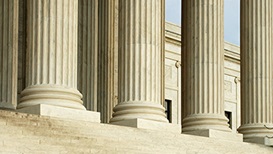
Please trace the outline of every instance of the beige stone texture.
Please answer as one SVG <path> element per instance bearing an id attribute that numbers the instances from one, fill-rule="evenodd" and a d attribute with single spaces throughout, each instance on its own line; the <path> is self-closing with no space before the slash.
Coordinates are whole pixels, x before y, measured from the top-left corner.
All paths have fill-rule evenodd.
<path id="1" fill-rule="evenodd" d="M 100 113 L 98 112 L 85 111 L 69 108 L 61 107 L 52 105 L 42 104 L 37 104 L 39 105 L 35 105 L 28 107 L 27 107 L 17 110 L 19 112 L 34 114 L 44 116 L 50 117 L 63 119 L 70 120 L 74 120 L 91 122 L 95 122 L 100 123 Z"/>
<path id="2" fill-rule="evenodd" d="M 0 131 L 1 135 L 0 140 L 0 153 L 33 153 L 37 154 L 42 153 L 106 153 L 143 154 L 141 153 L 152 154 L 156 153 L 161 154 L 171 153 L 188 154 L 238 154 L 269 154 L 273 152 L 273 148 L 258 144 L 238 142 L 221 139 L 208 138 L 190 135 L 180 134 L 168 132 L 117 126 L 106 124 L 102 124 L 72 120 L 63 120 L 56 118 L 50 118 L 42 116 L 30 115 L 13 112 L 0 111 Z"/>
<path id="3" fill-rule="evenodd" d="M 15 109 L 17 104 L 17 74 L 18 54 L 17 49 L 18 51 L 18 8 L 19 0 L 1 0 L 0 3 L 0 108 Z"/>
<path id="4" fill-rule="evenodd" d="M 19 0 L 19 8 L 18 31 L 18 74 L 17 93 L 17 101 L 18 103 L 21 97 L 21 92 L 25 89 L 26 71 L 26 49 L 27 41 L 26 43 L 27 38 L 26 36 L 27 18 L 27 13 L 26 0 Z"/>
<path id="5" fill-rule="evenodd" d="M 156 121 L 149 120 L 138 118 L 136 119 L 132 119 L 124 120 L 110 123 L 116 125 L 118 125 L 127 126 L 136 128 L 145 129 L 153 130 L 166 132 L 181 133 L 181 125 L 168 123 L 164 123 Z"/>
<path id="6" fill-rule="evenodd" d="M 181 113 L 185 114 L 181 107 L 181 67 L 181 51 L 181 27 L 177 25 L 170 23 L 166 22 L 166 26 L 165 31 L 166 35 L 165 44 L 165 99 L 172 101 L 171 116 L 171 122 L 174 123 L 181 124 Z M 231 112 L 231 128 L 233 133 L 238 133 L 237 130 L 241 124 L 240 121 L 241 116 L 240 115 L 240 54 L 240 47 L 226 42 L 224 44 L 224 110 L 230 112 Z"/>
<path id="7" fill-rule="evenodd" d="M 272 28 L 273 6 L 273 1 L 269 0 L 259 1 L 261 0 L 242 0 L 241 3 L 241 88 L 242 100 L 241 104 L 242 112 L 241 119 L 242 124 L 239 130 L 244 136 L 244 141 L 255 142 L 259 142 L 257 138 L 261 138 L 262 141 L 266 136 L 273 137 L 273 131 L 266 128 L 267 127 L 273 127 L 273 99 L 272 95 L 273 91 L 273 72 L 272 68 L 273 62 L 272 60 L 273 56 L 272 52 L 273 48 L 272 44 L 273 38 Z"/>
<path id="8" fill-rule="evenodd" d="M 222 0 L 203 1 L 195 0 L 184 0 L 182 7 L 182 16 L 183 20 L 182 31 L 182 52 L 182 62 L 183 66 L 182 70 L 183 84 L 182 92 L 183 96 L 183 104 L 185 115 L 182 124 L 182 131 L 188 133 L 192 131 L 203 130 L 207 130 L 211 129 L 231 132 L 227 125 L 228 120 L 224 115 L 224 91 L 223 87 L 224 81 L 224 56 L 223 52 L 224 47 L 223 32 L 224 29 L 223 24 L 223 7 L 224 1 Z"/>
<path id="9" fill-rule="evenodd" d="M 183 0 L 183 36 L 180 27 L 169 23 L 165 23 L 165 0 L 27 0 L 1 0 L 0 8 L 0 108 L 15 109 L 19 97 L 20 103 L 16 112 L 0 110 L 0 153 L 214 153 L 273 153 L 272 149 L 265 146 L 273 146 L 272 95 L 272 53 L 272 2 L 268 0 L 263 1 L 253 0 L 242 0 L 241 24 L 241 58 L 239 47 L 223 41 L 223 0 Z M 164 99 L 172 101 L 170 123 L 166 119 L 164 104 Z M 229 130 L 224 111 L 231 113 Z M 253 143 L 243 143 L 242 135 L 237 133 L 237 127 L 244 136 L 244 141 Z M 86 111 L 85 109 L 102 112 L 101 117 L 99 112 Z M 184 128 L 181 135 L 181 124 Z M 100 124 L 101 120 L 105 123 L 111 124 Z M 181 55 L 181 43 L 183 46 Z"/>
<path id="10" fill-rule="evenodd" d="M 232 141 L 242 142 L 243 140 L 243 135 L 241 134 L 231 134 L 230 132 L 222 131 L 211 129 L 205 129 L 203 130 L 197 130 L 188 132 L 184 132 L 184 134 L 187 134 L 200 136 L 212 138 L 219 139 L 227 140 Z"/>
<path id="11" fill-rule="evenodd" d="M 98 84 L 97 86 L 98 78 L 97 72 L 98 70 L 98 14 L 98 0 L 79 0 L 78 3 L 78 42 L 78 74 L 77 72 L 78 78 L 78 90 L 82 93 L 83 97 L 83 103 L 87 110 L 97 111 L 97 102 Z"/>
<path id="12" fill-rule="evenodd" d="M 101 112 L 101 121 L 104 123 L 108 123 L 112 117 L 113 111 L 114 106 L 116 106 L 118 101 L 118 0 L 99 0 L 99 22 L 98 51 L 99 49 L 98 58 L 98 111 Z"/>
<path id="13" fill-rule="evenodd" d="M 147 0 L 141 0 L 137 1 L 133 0 L 119 0 L 119 48 L 118 52 L 119 64 L 119 80 L 118 97 L 119 104 L 114 109 L 113 117 L 109 122 L 116 122 L 124 120 L 135 119 L 139 118 L 163 122 L 168 122 L 164 113 L 164 108 L 161 104 L 163 103 L 162 88 L 164 88 L 162 77 L 163 74 L 162 61 L 164 55 L 162 47 L 163 40 L 162 11 L 163 4 L 161 1 Z M 150 10 L 153 5 L 154 9 Z"/>
<path id="14" fill-rule="evenodd" d="M 30 0 L 27 3 L 27 16 L 28 20 L 27 25 L 27 43 L 26 63 L 26 89 L 21 94 L 20 103 L 17 108 L 19 109 L 40 104 L 46 104 L 84 110 L 86 109 L 82 104 L 82 95 L 77 89 L 77 43 L 78 21 L 78 1 L 76 0 L 69 1 L 63 0 L 54 1 L 54 2 L 47 0 L 42 1 Z"/>
<path id="15" fill-rule="evenodd" d="M 237 130 L 241 124 L 240 119 L 241 117 L 240 112 L 241 110 L 240 105 L 241 107 L 240 100 L 241 100 L 240 93 L 240 49 L 238 46 L 225 42 L 224 49 L 225 58 L 224 63 L 224 107 L 225 111 L 230 112 L 231 114 L 231 118 L 229 122 L 231 128 L 233 133 L 237 133 Z"/>
<path id="16" fill-rule="evenodd" d="M 181 126 L 181 109 L 182 111 L 181 104 L 181 52 L 181 27 L 177 25 L 175 25 L 171 23 L 166 22 L 165 31 L 165 71 L 164 75 L 165 81 L 165 100 L 171 101 L 171 111 L 170 109 L 171 114 L 170 121 L 174 124 L 180 124 Z"/>

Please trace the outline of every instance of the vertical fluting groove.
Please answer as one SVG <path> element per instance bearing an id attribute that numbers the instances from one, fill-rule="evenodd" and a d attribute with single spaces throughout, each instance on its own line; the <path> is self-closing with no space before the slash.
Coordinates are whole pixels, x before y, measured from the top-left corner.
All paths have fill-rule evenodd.
<path id="1" fill-rule="evenodd" d="M 0 108 L 4 108 L 15 109 L 17 102 L 17 61 L 18 52 L 17 54 L 18 44 L 18 11 L 19 0 L 2 0 L 0 3 L 0 23 L 1 21 L 0 28 L 0 71 Z"/>
<path id="2" fill-rule="evenodd" d="M 26 57 L 28 57 L 26 68 L 28 72 L 26 75 L 26 89 L 21 93 L 22 97 L 18 106 L 19 109 L 40 104 L 46 104 L 78 109 L 85 109 L 82 105 L 81 97 L 82 96 L 77 89 L 77 50 L 75 47 L 77 44 L 77 30 L 78 18 L 77 14 L 78 8 L 78 0 L 45 0 L 41 1 L 31 0 L 27 0 L 27 17 L 28 21 L 27 23 L 28 27 L 27 32 L 27 46 Z"/>
<path id="3" fill-rule="evenodd" d="M 4 76 L 3 72 L 4 74 L 2 67 L 3 69 L 4 57 L 4 52 L 2 51 L 5 51 L 1 48 L 3 48 L 3 42 L 4 34 L 3 36 L 4 29 L 3 31 L 4 27 L 3 24 L 0 24 L 0 35 L 1 33 L 0 38 L 1 40 L 0 41 L 1 55 L 0 60 L 1 58 L 0 66 L 1 70 L 0 81 L 1 85 L 0 86 L 1 89 L 4 89 L 3 86 L 5 82 L 3 80 L 3 74 Z M 4 14 L 5 16 L 4 11 L 4 1 L 1 1 L 0 4 L 0 9 L 2 16 L 1 14 L 0 19 L 1 23 L 4 23 Z M 6 101 L 6 99 L 3 94 L 3 90 L 0 91 L 0 96 L 1 100 L 0 101 L 2 102 Z"/>
<path id="4" fill-rule="evenodd" d="M 264 125 L 273 125 L 272 117 L 273 113 L 272 108 L 273 104 L 272 95 L 273 72 L 272 67 L 273 62 L 272 61 L 272 37 L 273 39 L 272 28 L 273 25 L 272 20 L 272 10 L 273 2 L 270 0 L 261 1 L 257 0 L 242 0 L 241 3 L 241 68 L 241 94 L 242 98 L 241 105 L 241 109 L 242 117 L 241 115 L 242 125 L 240 128 L 240 132 L 244 134 L 244 138 L 264 137 L 267 135 L 272 135 L 272 132 L 264 128 Z"/>
<path id="5" fill-rule="evenodd" d="M 37 43 L 35 50 L 37 51 L 37 58 L 36 56 L 37 60 L 35 62 L 35 70 L 37 71 L 36 74 L 37 74 L 36 77 L 36 83 L 41 84 L 40 81 L 40 69 L 41 65 L 37 65 L 41 63 L 41 57 L 42 59 L 41 52 L 41 43 L 38 41 L 40 41 L 41 35 L 42 34 L 38 32 L 41 32 L 41 29 L 39 20 L 41 20 L 41 11 L 37 9 L 40 7 L 41 7 L 40 4 L 41 1 L 37 1 L 35 6 L 37 10 L 35 11 L 39 11 L 39 12 L 35 18 L 39 19 L 34 21 L 36 21 L 35 25 L 37 26 L 36 34 L 38 34 L 34 36 L 37 37 L 34 39 L 40 43 Z"/>
<path id="6" fill-rule="evenodd" d="M 28 70 L 32 71 L 29 73 L 30 79 L 32 78 L 34 80 L 30 80 L 31 84 L 34 84 L 35 76 L 34 69 L 35 71 L 34 65 L 35 67 L 34 61 L 30 61 L 30 65 L 28 65 L 32 67 Z M 36 40 L 34 37 L 35 36 L 34 33 L 35 35 L 35 30 L 34 30 L 33 30 L 30 35 L 32 37 L 32 41 Z M 34 14 L 33 16 L 31 17 L 28 16 L 29 20 L 31 18 L 31 22 L 34 22 L 33 18 L 35 18 Z M 31 11 L 33 15 L 35 10 L 35 7 L 31 7 Z M 34 43 L 32 42 L 32 45 L 27 45 L 29 46 L 27 47 L 31 46 L 32 49 L 35 50 L 34 47 Z M 32 60 L 33 59 L 36 57 L 34 57 L 34 53 L 33 52 L 30 56 Z M 34 25 L 29 23 L 28 25 L 31 25 L 32 29 L 30 29 L 30 32 L 33 28 L 34 29 Z"/>
<path id="7" fill-rule="evenodd" d="M 148 25 L 147 27 L 148 21 L 149 21 L 147 16 L 146 15 L 148 12 L 148 10 L 145 10 L 143 13 L 142 19 L 144 20 L 144 23 L 142 31 L 143 29 L 145 33 L 144 36 L 144 41 L 147 42 L 148 40 L 147 34 L 148 30 L 147 31 Z M 148 98 L 148 91 L 149 87 L 148 82 L 149 84 L 149 80 L 148 76 L 149 70 L 147 69 L 145 72 L 145 76 L 146 80 L 142 80 L 145 82 L 143 84 L 147 85 L 143 88 L 146 88 L 144 89 L 144 93 L 145 97 L 142 99 L 147 100 Z M 142 58 L 145 57 L 145 65 L 142 66 L 148 68 L 149 58 L 147 57 L 149 57 L 148 54 L 150 52 L 145 52 L 144 55 L 143 57 L 142 55 Z M 145 7 L 148 7 L 147 1 L 143 2 L 145 3 Z M 145 45 L 144 50 L 146 50 L 147 51 L 148 49 L 147 45 L 146 47 Z M 140 8 L 139 8 L 140 10 L 142 9 Z"/>
<path id="8" fill-rule="evenodd" d="M 60 33 L 61 33 L 60 36 L 61 43 L 64 44 L 59 48 L 61 48 L 60 51 L 60 57 L 62 57 L 60 64 L 60 68 L 61 76 L 62 76 L 61 78 L 61 82 L 65 84 L 64 78 L 65 72 L 63 71 L 64 69 L 64 65 L 66 64 L 64 64 L 66 60 L 66 55 L 64 55 L 64 49 L 66 53 L 68 51 L 66 50 L 65 49 L 66 43 L 64 42 L 68 39 L 64 39 L 64 29 L 67 29 L 67 24 L 64 24 L 65 19 L 61 21 L 61 25 L 64 26 L 59 28 L 61 28 Z M 61 16 L 65 17 L 64 18 L 66 17 L 64 13 L 65 2 L 67 1 L 62 1 L 61 3 L 61 7 L 58 8 L 60 8 Z"/>
<path id="9" fill-rule="evenodd" d="M 52 49 L 52 45 L 49 40 L 50 38 L 53 39 L 52 36 L 52 31 L 50 30 L 52 26 L 51 27 L 51 22 L 49 19 L 48 23 L 48 27 L 47 32 L 49 35 L 48 39 L 47 41 L 49 42 L 47 46 L 48 46 L 47 50 L 52 50 L 51 47 Z M 51 52 L 48 52 L 48 60 L 47 58 L 48 64 L 47 63 L 48 68 L 47 69 L 51 69 L 51 63 L 48 61 L 52 60 L 51 56 Z M 48 1 L 48 16 L 51 16 L 52 14 L 52 12 L 50 8 L 51 8 L 51 1 L 52 0 Z M 48 75 L 48 83 L 50 84 L 52 83 L 51 74 L 50 72 L 47 73 Z M 46 74 L 46 70 L 45 71 Z"/>
<path id="10" fill-rule="evenodd" d="M 10 22 L 9 17 L 10 19 L 9 14 L 10 14 L 9 9 L 10 11 L 9 1 L 7 1 L 7 6 L 6 10 L 7 12 L 6 17 L 8 21 L 6 25 L 8 27 L 5 27 L 5 29 L 9 30 L 10 25 L 11 27 L 9 20 Z M 5 43 L 4 45 L 9 43 L 9 40 L 10 36 L 9 31 L 5 32 L 4 32 L 5 34 L 4 35 L 6 36 Z M 9 82 L 5 83 L 5 87 L 4 88 L 8 90 L 9 90 L 8 83 Z M 6 60 L 5 64 L 6 69 L 9 65 L 7 61 Z M 9 47 L 7 46 L 5 46 L 4 50 L 9 50 Z M 9 57 L 9 53 L 7 53 L 4 57 L 10 58 Z M 9 80 L 8 79 L 8 76 L 9 75 L 5 76 L 5 81 Z M 7 70 L 3 72 L 6 74 L 8 74 L 8 70 Z M 8 98 L 8 94 L 9 95 L 7 92 L 5 97 Z"/>
<path id="11" fill-rule="evenodd" d="M 0 24 L 0 46 L 1 50 L 0 55 L 1 55 L 0 60 L 1 58 L 0 66 L 1 70 L 0 71 L 1 72 L 0 79 L 0 84 L 1 82 L 0 88 L 3 89 L 4 89 L 3 86 L 5 82 L 3 80 L 3 74 L 4 76 L 3 72 L 4 74 L 2 67 L 3 69 L 4 57 L 4 53 L 2 47 L 3 49 L 3 40 L 4 36 L 3 33 L 4 29 L 3 31 L 4 27 L 3 24 Z M 4 6 L 3 2 L 5 1 L 0 1 L 0 11 L 2 15 L 1 14 L 0 19 L 1 23 L 4 23 L 4 12 L 3 8 L 4 10 Z M 3 90 L 0 91 L 0 96 L 1 100 L 0 101 L 2 102 L 6 101 L 6 99 L 3 95 Z"/>
<path id="12" fill-rule="evenodd" d="M 118 49 L 119 61 L 118 65 L 119 67 L 119 85 L 118 89 L 119 93 L 119 104 L 114 109 L 114 113 L 111 122 L 114 122 L 127 119 L 143 118 L 163 122 L 167 122 L 162 104 L 163 93 L 162 92 L 163 84 L 162 80 L 163 66 L 162 55 L 163 49 L 162 34 L 163 28 L 162 17 L 163 3 L 166 1 L 158 0 L 141 0 L 137 1 L 133 0 L 119 0 L 119 51 Z"/>
<path id="13" fill-rule="evenodd" d="M 140 25 L 142 26 L 139 26 L 136 33 L 139 33 L 144 25 L 146 24 L 143 22 L 143 18 L 142 16 L 143 12 L 142 12 L 141 11 L 141 7 L 140 6 L 144 5 L 144 2 L 140 1 L 137 1 L 140 3 L 137 3 L 137 8 L 136 6 L 137 11 L 138 11 L 142 13 L 140 13 L 139 16 L 140 22 L 145 24 Z M 140 86 L 145 84 L 142 83 L 142 82 L 141 78 L 138 78 L 138 86 L 141 87 L 137 89 L 140 96 L 139 97 L 140 99 L 138 100 L 143 101 L 144 99 L 142 98 L 146 95 L 143 94 L 144 90 L 144 86 Z M 144 52 L 140 52 L 140 55 L 139 54 L 138 60 L 139 66 L 138 71 L 140 72 L 142 69 L 144 63 L 145 65 L 145 58 L 142 53 Z M 142 38 L 141 37 L 143 36 L 139 35 L 138 38 L 139 42 Z M 140 47 L 139 48 L 140 51 L 142 50 L 142 46 Z M 144 76 L 142 77 L 145 78 L 144 73 L 140 76 Z M 143 60 L 143 64 L 142 61 L 142 59 Z M 137 20 L 136 21 L 137 23 Z M 143 56 L 143 59 L 142 58 Z"/>
<path id="14" fill-rule="evenodd" d="M 40 34 L 45 37 L 45 39 L 41 39 L 39 40 L 41 45 L 41 50 L 42 50 L 41 52 L 42 54 L 40 58 L 41 58 L 41 63 L 45 64 L 40 66 L 42 68 L 40 68 L 41 70 L 40 75 L 45 77 L 43 79 L 41 76 L 40 81 L 41 84 L 45 83 L 45 80 L 47 80 L 47 77 L 45 73 L 44 72 L 45 68 L 47 64 L 45 61 L 46 53 L 44 52 L 44 48 L 47 48 L 44 45 L 44 43 L 47 38 L 45 31 L 45 28 L 43 28 L 47 25 L 42 24 L 41 27 L 42 31 L 41 29 L 42 33 Z M 47 9 L 45 9 L 41 12 L 42 16 L 45 16 L 46 12 Z M 47 4 L 43 1 L 42 0 L 41 5 L 45 5 Z"/>
<path id="15" fill-rule="evenodd" d="M 223 82 L 223 60 L 224 62 L 223 52 L 223 0 L 184 0 L 182 6 L 184 10 L 182 14 L 183 16 L 183 24 L 182 28 L 183 38 L 183 57 L 186 58 L 182 60 L 184 64 L 183 81 L 183 94 L 184 98 L 183 103 L 186 110 L 184 110 L 183 131 L 190 131 L 198 129 L 216 129 L 229 131 L 226 118 L 224 117 Z"/>
<path id="16" fill-rule="evenodd" d="M 97 84 L 98 78 L 97 73 L 98 67 L 98 43 L 97 45 L 98 39 L 98 0 L 79 0 L 78 9 L 78 53 L 78 88 L 83 95 L 83 101 L 84 105 L 88 110 L 97 111 Z"/>
<path id="17" fill-rule="evenodd" d="M 54 50 L 52 51 L 54 54 L 55 60 L 54 58 L 55 65 L 54 63 L 55 68 L 54 66 L 55 71 L 51 73 L 54 74 L 54 83 L 59 84 L 60 84 L 57 79 L 59 71 L 58 70 L 59 67 L 58 62 L 58 58 L 55 57 L 58 57 L 58 51 L 59 53 L 58 47 L 59 47 L 58 45 L 60 40 L 58 40 L 58 35 L 60 35 L 60 33 L 58 27 L 59 23 L 58 16 L 59 15 L 58 2 L 60 2 L 59 0 L 55 0 L 55 4 L 54 2 L 55 5 L 52 7 L 56 7 L 54 9 L 54 13 L 57 13 L 55 14 L 54 14 L 56 18 L 55 25 L 54 25 L 55 27 L 54 28 L 52 27 L 55 31 L 54 36 L 55 41 L 54 44 L 55 42 L 54 46 Z"/>
<path id="18" fill-rule="evenodd" d="M 67 38 L 66 51 L 67 49 L 68 54 L 64 55 L 67 56 L 67 61 L 68 59 L 66 66 L 67 71 L 68 69 L 68 74 L 70 74 L 69 64 L 70 60 L 69 62 L 70 55 L 69 57 L 71 49 L 69 48 L 70 40 L 70 36 L 68 27 L 66 32 L 64 32 L 68 35 L 64 38 Z M 67 14 L 69 17 L 70 10 L 71 10 L 69 6 L 72 4 L 70 4 L 71 2 L 72 1 L 68 0 L 68 5 Z M 69 84 L 69 80 L 66 80 L 65 84 Z M 67 26 L 69 26 L 67 27 L 71 26 L 69 21 Z M 79 55 L 79 51 L 78 49 L 78 53 Z M 79 77 L 78 79 L 80 79 Z"/>
<path id="19" fill-rule="evenodd" d="M 11 14 L 10 9 L 10 1 L 8 1 L 7 8 L 8 6 L 7 12 L 7 16 L 8 20 L 7 25 L 7 29 L 8 31 L 6 36 L 8 37 L 5 39 L 9 40 L 7 42 L 8 45 L 10 39 L 10 35 L 12 35 L 12 31 L 11 33 L 9 29 L 11 25 L 12 26 L 12 24 L 11 24 L 9 18 L 10 20 L 10 12 Z M 5 88 L 6 89 L 9 91 L 10 90 L 9 86 L 11 85 L 9 83 L 11 82 L 7 82 Z M 8 77 L 4 80 L 7 81 L 9 77 L 9 75 L 8 70 L 4 73 L 8 74 L 5 76 Z M 10 53 L 7 53 L 6 58 L 8 59 L 12 58 L 10 56 Z M 7 62 L 5 64 L 7 69 L 9 67 L 9 63 Z M 7 92 L 5 97 L 8 98 L 9 96 L 9 95 Z M 7 46 L 6 50 L 10 50 L 9 46 Z"/>

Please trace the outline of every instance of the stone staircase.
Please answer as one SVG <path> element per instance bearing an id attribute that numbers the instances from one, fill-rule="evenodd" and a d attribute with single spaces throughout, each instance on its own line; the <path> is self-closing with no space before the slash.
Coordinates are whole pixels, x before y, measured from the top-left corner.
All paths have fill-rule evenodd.
<path id="1" fill-rule="evenodd" d="M 26 154 L 31 153 L 37 154 L 42 153 L 46 154 L 53 153 L 75 153 L 77 154 L 86 153 L 149 153 L 153 154 L 162 153 L 166 154 L 181 153 L 193 154 L 200 153 L 208 153 L 217 154 L 228 153 L 232 154 L 237 153 L 251 153 L 268 154 L 273 153 L 273 148 L 267 147 L 262 145 L 224 140 L 214 139 L 174 133 L 156 131 L 111 125 L 78 121 L 73 121 L 26 114 L 0 110 L 0 153 L 22 153 Z"/>

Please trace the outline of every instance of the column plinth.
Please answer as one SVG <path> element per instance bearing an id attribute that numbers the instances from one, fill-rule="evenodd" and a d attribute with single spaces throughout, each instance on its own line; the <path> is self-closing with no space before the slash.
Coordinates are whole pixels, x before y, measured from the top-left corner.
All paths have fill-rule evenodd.
<path id="1" fill-rule="evenodd" d="M 161 123 L 166 123 L 166 126 L 168 121 L 164 112 L 164 107 L 161 105 L 163 101 L 162 92 L 162 88 L 164 88 L 162 80 L 163 70 L 162 60 L 164 53 L 162 49 L 163 45 L 162 42 L 164 30 L 162 22 L 164 22 L 163 14 L 165 1 L 157 0 L 119 0 L 119 46 L 118 55 L 119 61 L 118 65 L 119 67 L 118 104 L 114 109 L 113 117 L 110 121 L 111 123 L 125 125 L 123 121 L 135 122 L 134 127 L 141 126 L 135 123 L 141 123 L 139 119 L 146 121 L 157 122 L 161 124 L 157 125 L 162 127 Z"/>
<path id="2" fill-rule="evenodd" d="M 183 116 L 182 131 L 185 133 L 210 137 L 221 137 L 221 135 L 228 137 L 231 132 L 228 126 L 228 120 L 224 114 L 224 92 L 223 88 L 224 72 L 224 54 L 223 50 L 224 48 L 224 41 L 223 39 L 224 35 L 223 8 L 224 0 L 184 0 L 182 7 L 183 24 L 182 27 L 182 58 L 183 66 L 182 70 L 183 90 L 182 89 L 183 97 Z M 234 135 L 234 140 L 241 140 L 239 136 Z"/>
<path id="3" fill-rule="evenodd" d="M 238 131 L 244 135 L 244 141 L 266 144 L 267 137 L 273 137 L 273 131 L 266 128 L 266 127 L 273 127 L 273 101 L 272 97 L 273 89 L 273 71 L 272 67 L 273 65 L 272 52 L 273 48 L 272 43 L 273 40 L 272 27 L 273 2 L 269 0 L 262 1 L 256 0 L 242 0 L 241 3 L 241 98 L 241 126 Z"/>

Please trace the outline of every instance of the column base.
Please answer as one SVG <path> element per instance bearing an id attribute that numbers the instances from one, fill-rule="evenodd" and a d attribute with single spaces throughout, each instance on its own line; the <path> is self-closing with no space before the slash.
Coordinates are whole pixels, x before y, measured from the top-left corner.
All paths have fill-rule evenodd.
<path id="1" fill-rule="evenodd" d="M 269 146 L 273 146 L 273 129 L 272 131 L 273 126 L 272 123 L 254 123 L 252 124 L 245 124 L 241 125 L 241 126 L 238 130 L 239 132 L 243 134 L 244 140 L 244 142 L 248 142 L 262 144 Z"/>
<path id="2" fill-rule="evenodd" d="M 73 88 L 65 87 L 58 85 L 44 84 L 40 84 L 42 85 L 33 85 L 28 87 L 21 92 L 21 97 L 19 105 L 18 103 L 17 109 L 20 109 L 40 104 L 46 104 L 55 106 L 64 107 L 82 110 L 86 110 L 81 99 L 82 95 L 77 89 Z"/>
<path id="3" fill-rule="evenodd" d="M 228 123 L 228 119 L 223 115 L 217 114 L 192 114 L 183 119 L 183 132 L 189 132 L 203 130 L 216 130 L 228 132 L 231 132 L 231 128 L 230 130 Z"/>
<path id="4" fill-rule="evenodd" d="M 181 133 L 181 125 L 177 124 L 174 124 L 161 122 L 150 120 L 138 118 L 136 119 L 131 119 L 114 122 L 112 122 L 109 124 L 118 125 L 132 127 L 137 128 L 146 129 L 162 131 L 177 133 Z"/>
<path id="5" fill-rule="evenodd" d="M 35 105 L 16 110 L 16 111 L 26 113 L 39 115 L 43 116 L 47 116 L 51 117 L 64 119 L 69 120 L 74 120 L 90 122 L 100 123 L 100 114 L 99 112 L 95 112 L 83 110 L 74 109 L 70 108 L 61 107 L 52 105 L 42 104 L 37 104 L 39 105 Z"/>
<path id="6" fill-rule="evenodd" d="M 149 102 L 129 101 L 125 103 L 120 103 L 116 106 L 114 107 L 113 112 L 114 110 L 113 117 L 110 121 L 110 123 L 115 122 L 127 120 L 136 119 L 144 119 L 156 121 L 166 123 L 168 123 L 168 121 L 164 112 L 165 112 L 165 108 L 160 104 Z"/>
<path id="7" fill-rule="evenodd" d="M 183 132 L 183 134 L 186 134 L 200 136 L 207 137 L 211 138 L 220 139 L 232 141 L 236 141 L 241 142 L 243 141 L 243 136 L 242 134 L 238 134 L 230 132 L 223 131 L 211 129 L 206 129 L 208 130 L 198 130 L 186 132 Z"/>

